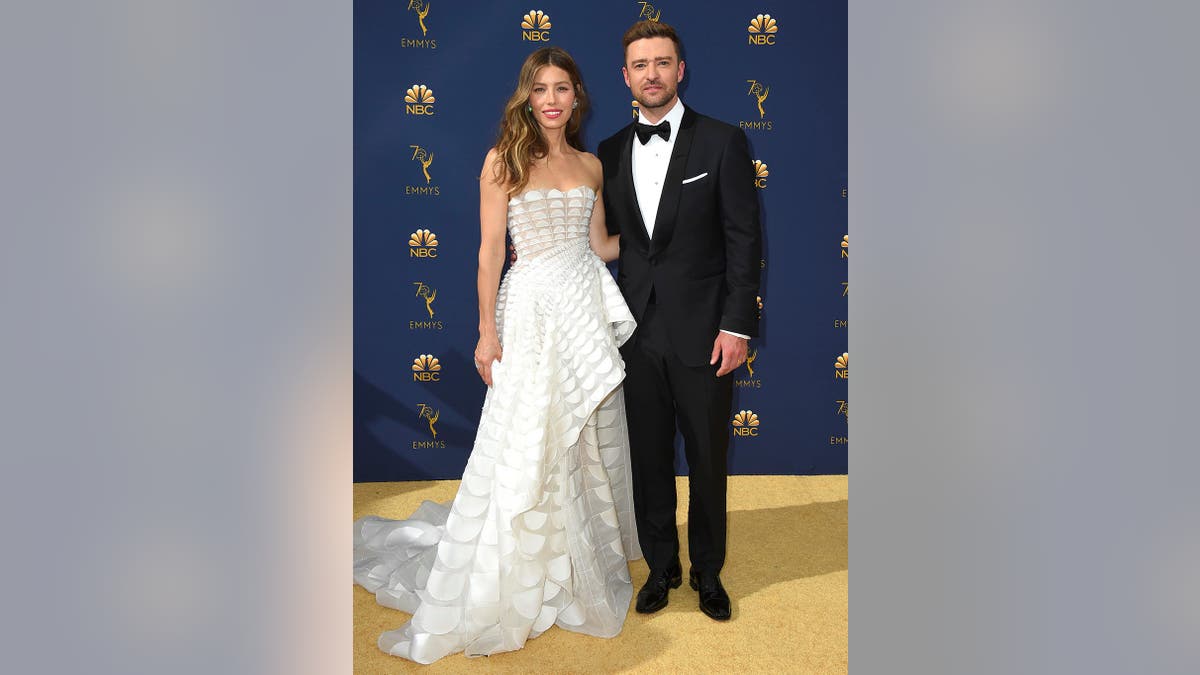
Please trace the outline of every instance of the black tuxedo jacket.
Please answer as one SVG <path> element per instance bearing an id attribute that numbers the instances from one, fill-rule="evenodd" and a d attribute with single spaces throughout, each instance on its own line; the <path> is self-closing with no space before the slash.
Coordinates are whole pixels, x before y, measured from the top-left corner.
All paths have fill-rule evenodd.
<path id="1" fill-rule="evenodd" d="M 717 331 L 722 329 L 754 337 L 758 332 L 757 296 L 759 288 L 762 243 L 758 199 L 746 136 L 743 130 L 685 108 L 663 186 L 652 238 L 648 236 L 637 201 L 632 174 L 632 144 L 636 141 L 632 123 L 598 145 L 604 176 L 603 194 L 608 232 L 621 235 L 618 283 L 635 318 L 640 322 L 653 291 L 658 315 L 667 319 L 670 341 L 680 359 L 688 366 L 708 365 Z"/>

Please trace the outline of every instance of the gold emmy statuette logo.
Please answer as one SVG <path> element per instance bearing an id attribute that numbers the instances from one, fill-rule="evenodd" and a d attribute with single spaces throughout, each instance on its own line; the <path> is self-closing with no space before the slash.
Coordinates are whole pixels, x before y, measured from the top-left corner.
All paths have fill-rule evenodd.
<path id="1" fill-rule="evenodd" d="M 755 377 L 755 369 L 753 365 L 758 357 L 758 349 L 748 351 L 746 362 L 744 364 L 748 373 L 748 377 L 744 379 L 734 379 L 733 383 L 735 388 L 755 388 L 757 389 L 762 387 L 762 381 Z"/>
<path id="2" fill-rule="evenodd" d="M 763 103 L 767 98 L 769 94 L 769 87 L 758 81 L 752 79 L 747 81 L 750 85 L 747 95 L 752 96 L 757 100 L 757 107 L 760 114 L 760 119 L 765 118 L 765 111 L 763 107 Z"/>
<path id="3" fill-rule="evenodd" d="M 753 163 L 755 174 L 755 178 L 754 180 L 756 187 L 761 189 L 766 187 L 766 179 L 769 175 L 768 166 L 761 161 L 756 159 Z"/>
<path id="4" fill-rule="evenodd" d="M 418 229 L 410 235 L 408 244 L 410 247 L 410 257 L 421 258 L 436 258 L 439 243 L 435 234 L 427 229 Z"/>
<path id="5" fill-rule="evenodd" d="M 429 15 L 430 6 L 430 2 L 421 2 L 421 0 L 410 0 L 407 7 L 407 11 L 412 11 L 416 13 L 422 36 L 420 39 L 401 38 L 401 48 L 420 48 L 437 49 L 437 39 L 427 38 L 428 29 L 425 23 L 425 18 Z"/>
<path id="6" fill-rule="evenodd" d="M 749 410 L 742 410 L 735 415 L 732 421 L 732 428 L 734 435 L 743 437 L 748 436 L 757 437 L 759 434 L 760 420 L 757 414 Z"/>
<path id="7" fill-rule="evenodd" d="M 430 287 L 422 282 L 413 282 L 413 285 L 417 286 L 416 296 L 423 299 L 430 318 L 434 317 L 434 312 L 432 305 L 437 295 L 437 290 Z"/>
<path id="8" fill-rule="evenodd" d="M 763 104 L 769 95 L 770 88 L 763 83 L 753 79 L 745 80 L 749 85 L 747 95 L 755 98 L 759 116 L 759 120 L 743 120 L 739 121 L 739 126 L 744 130 L 749 130 L 772 131 L 774 122 L 771 120 L 765 120 L 766 112 Z"/>
<path id="9" fill-rule="evenodd" d="M 841 258 L 844 259 L 848 258 L 848 234 L 844 235 L 840 245 L 841 249 Z"/>
<path id="10" fill-rule="evenodd" d="M 550 34 L 549 30 L 552 26 L 549 15 L 540 10 L 530 10 L 523 18 L 521 24 L 523 41 L 545 42 L 550 40 Z"/>
<path id="11" fill-rule="evenodd" d="M 842 297 L 844 298 L 848 296 L 848 281 L 846 282 L 841 282 L 842 290 L 841 298 Z"/>
<path id="12" fill-rule="evenodd" d="M 419 0 L 410 0 L 407 10 L 417 12 L 418 21 L 424 37 L 427 33 L 428 29 L 425 23 L 425 18 L 429 15 L 430 5 L 429 1 L 423 3 Z"/>
<path id="13" fill-rule="evenodd" d="M 641 6 L 641 10 L 638 16 L 639 20 L 643 19 L 654 22 L 657 22 L 661 20 L 661 10 L 656 8 L 648 2 L 643 1 L 637 3 Z"/>
<path id="14" fill-rule="evenodd" d="M 416 289 L 415 296 L 424 301 L 425 308 L 429 316 L 429 320 L 409 320 L 409 326 L 410 330 L 426 329 L 440 331 L 444 329 L 443 321 L 439 320 L 434 320 L 435 311 L 432 305 L 438 294 L 437 290 L 429 286 L 423 282 L 412 282 Z"/>
<path id="15" fill-rule="evenodd" d="M 840 399 L 836 400 L 837 408 L 837 414 L 843 416 L 848 420 L 848 400 Z"/>
<path id="16" fill-rule="evenodd" d="M 438 359 L 430 354 L 421 354 L 414 360 L 411 368 L 413 372 L 413 380 L 421 382 L 439 382 L 442 368 Z"/>
<path id="17" fill-rule="evenodd" d="M 837 357 L 834 364 L 835 370 L 835 379 L 848 379 L 848 353 L 844 353 Z"/>
<path id="18" fill-rule="evenodd" d="M 752 45 L 774 45 L 778 26 L 777 21 L 768 14 L 759 14 L 750 21 L 748 29 L 748 42 Z"/>
<path id="19" fill-rule="evenodd" d="M 427 185 L 431 183 L 431 176 L 428 170 L 433 161 L 434 157 L 433 153 L 425 149 L 418 145 L 410 145 L 414 150 L 412 160 L 420 163 Z"/>
<path id="20" fill-rule="evenodd" d="M 419 163 L 426 182 L 424 186 L 405 185 L 405 195 L 415 195 L 436 196 L 440 196 L 440 186 L 431 184 L 432 179 L 429 170 L 434 158 L 434 154 L 430 151 L 418 145 L 409 145 L 413 150 L 412 160 Z"/>
<path id="21" fill-rule="evenodd" d="M 430 116 L 434 114 L 433 104 L 436 100 L 431 89 L 423 84 L 414 84 L 406 91 L 404 100 L 406 104 L 405 110 L 407 114 Z"/>
<path id="22" fill-rule="evenodd" d="M 428 424 L 431 435 L 435 440 L 437 437 L 437 432 L 435 426 L 439 417 L 440 412 L 423 403 L 419 403 L 418 417 L 422 419 L 426 419 Z"/>
<path id="23" fill-rule="evenodd" d="M 639 104 L 637 100 L 632 100 L 632 116 L 634 120 L 637 120 L 639 116 Z"/>

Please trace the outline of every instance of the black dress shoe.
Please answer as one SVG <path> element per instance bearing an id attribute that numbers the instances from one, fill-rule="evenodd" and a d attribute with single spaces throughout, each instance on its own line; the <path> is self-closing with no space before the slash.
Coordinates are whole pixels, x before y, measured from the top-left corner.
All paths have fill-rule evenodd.
<path id="1" fill-rule="evenodd" d="M 638 613 L 653 613 L 665 607 L 668 602 L 668 591 L 672 588 L 678 588 L 682 582 L 682 569 L 677 559 L 671 566 L 658 572 L 651 572 L 647 581 L 638 594 L 635 608 Z"/>
<path id="2" fill-rule="evenodd" d="M 729 596 L 723 587 L 717 574 L 709 574 L 699 575 L 692 569 L 689 574 L 689 581 L 691 588 L 699 592 L 699 605 L 702 612 L 714 620 L 723 621 L 730 619 L 731 613 Z"/>

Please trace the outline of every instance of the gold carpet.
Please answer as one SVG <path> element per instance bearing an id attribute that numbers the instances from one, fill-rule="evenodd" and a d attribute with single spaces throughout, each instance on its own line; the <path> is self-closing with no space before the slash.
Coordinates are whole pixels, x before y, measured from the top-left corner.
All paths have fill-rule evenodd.
<path id="1" fill-rule="evenodd" d="M 699 612 L 697 595 L 686 583 L 686 477 L 678 478 L 680 536 L 685 577 L 682 587 L 671 592 L 669 606 L 652 615 L 640 615 L 631 608 L 622 633 L 613 639 L 601 639 L 573 633 L 554 626 L 520 650 L 475 660 L 456 654 L 425 667 L 382 653 L 375 644 L 380 633 L 403 625 L 410 615 L 377 605 L 373 594 L 354 584 L 354 673 L 368 674 L 419 671 L 430 673 L 846 673 L 848 655 L 847 476 L 731 476 L 728 491 L 728 552 L 722 580 L 732 599 L 732 620 L 720 624 Z M 372 514 L 393 518 L 409 516 L 424 499 L 443 503 L 453 499 L 459 480 L 394 483 L 359 483 L 354 486 L 354 518 Z M 648 576 L 644 561 L 631 563 L 635 593 Z"/>

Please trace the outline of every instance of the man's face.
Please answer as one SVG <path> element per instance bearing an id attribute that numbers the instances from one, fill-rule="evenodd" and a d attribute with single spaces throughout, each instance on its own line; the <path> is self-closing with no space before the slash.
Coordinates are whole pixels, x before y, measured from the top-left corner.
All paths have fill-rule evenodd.
<path id="1" fill-rule="evenodd" d="M 630 88 L 634 98 L 643 110 L 653 110 L 665 108 L 674 103 L 677 95 L 677 85 L 683 80 L 685 64 L 677 58 L 674 41 L 665 37 L 653 37 L 637 40 L 629 44 L 625 52 L 625 65 L 623 72 L 625 82 Z"/>

